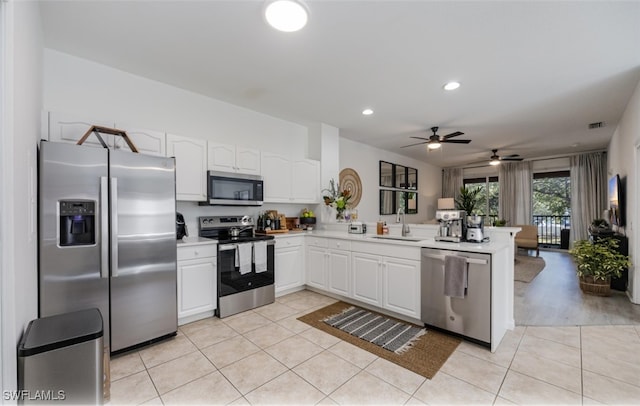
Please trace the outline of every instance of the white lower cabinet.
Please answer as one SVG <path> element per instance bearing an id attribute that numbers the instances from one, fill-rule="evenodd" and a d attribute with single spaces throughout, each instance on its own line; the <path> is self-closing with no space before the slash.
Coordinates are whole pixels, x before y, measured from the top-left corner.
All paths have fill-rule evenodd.
<path id="1" fill-rule="evenodd" d="M 408 260 L 399 258 L 383 257 L 382 262 L 382 273 L 383 299 L 382 307 L 409 316 L 420 319 L 420 261 Z"/>
<path id="2" fill-rule="evenodd" d="M 380 256 L 365 253 L 353 252 L 352 255 L 353 289 L 353 298 L 376 306 L 382 307 L 382 284 L 381 269 L 382 265 Z"/>
<path id="3" fill-rule="evenodd" d="M 215 244 L 206 244 L 193 246 L 178 247 L 177 275 L 178 289 L 178 324 L 180 325 L 204 318 L 212 316 L 217 306 L 217 273 L 216 252 L 217 248 Z"/>
<path id="4" fill-rule="evenodd" d="M 312 287 L 324 290 L 327 290 L 327 249 L 323 247 L 311 246 L 307 246 L 306 251 L 306 284 Z"/>
<path id="5" fill-rule="evenodd" d="M 304 254 L 303 250 L 304 240 L 302 236 L 295 237 L 277 238 L 275 248 L 275 291 L 276 295 L 283 292 L 303 286 L 305 282 L 304 273 Z"/>
<path id="6" fill-rule="evenodd" d="M 327 252 L 328 264 L 327 268 L 328 278 L 328 289 L 330 292 L 349 297 L 352 295 L 351 282 L 352 277 L 351 268 L 351 262 L 350 241 L 344 240 L 335 240 L 333 239 L 328 241 L 328 248 Z"/>

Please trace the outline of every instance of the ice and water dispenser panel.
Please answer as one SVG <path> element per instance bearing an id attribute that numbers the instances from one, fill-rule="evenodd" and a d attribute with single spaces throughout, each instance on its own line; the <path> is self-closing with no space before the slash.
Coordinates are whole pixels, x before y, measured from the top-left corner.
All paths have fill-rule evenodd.
<path id="1" fill-rule="evenodd" d="M 60 246 L 94 245 L 96 242 L 95 217 L 96 212 L 95 209 L 96 202 L 87 200 L 61 200 L 59 203 L 59 212 Z"/>

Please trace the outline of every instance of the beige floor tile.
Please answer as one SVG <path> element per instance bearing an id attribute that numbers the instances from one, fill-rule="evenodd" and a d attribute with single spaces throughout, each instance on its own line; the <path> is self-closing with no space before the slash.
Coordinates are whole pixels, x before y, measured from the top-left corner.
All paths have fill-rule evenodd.
<path id="1" fill-rule="evenodd" d="M 518 349 L 518 352 L 523 351 L 529 352 L 541 357 L 555 360 L 580 369 L 581 361 L 581 350 L 578 348 L 531 336 L 525 334 Z"/>
<path id="2" fill-rule="evenodd" d="M 329 394 L 358 373 L 361 369 L 339 357 L 329 352 L 325 351 L 293 368 L 293 371 L 307 381 L 326 394 Z"/>
<path id="3" fill-rule="evenodd" d="M 230 406 L 241 406 L 250 405 L 250 403 L 243 397 L 242 397 L 231 403 L 230 402 Z"/>
<path id="4" fill-rule="evenodd" d="M 232 329 L 225 324 L 218 324 L 199 329 L 187 335 L 190 340 L 200 349 L 202 349 L 225 340 L 229 339 L 238 335 L 236 331 Z"/>
<path id="5" fill-rule="evenodd" d="M 267 382 L 287 371 L 286 367 L 265 352 L 261 351 L 225 367 L 219 371 L 244 395 Z"/>
<path id="6" fill-rule="evenodd" d="M 398 388 L 411 395 L 423 384 L 426 378 L 400 366 L 382 358 L 378 358 L 365 369 L 369 373 Z"/>
<path id="7" fill-rule="evenodd" d="M 494 402 L 495 395 L 488 392 L 480 388 L 440 371 L 430 380 L 426 380 L 416 392 L 413 396 L 417 399 L 431 405 L 490 405 Z"/>
<path id="8" fill-rule="evenodd" d="M 254 310 L 254 312 L 259 314 L 267 318 L 272 321 L 278 321 L 298 313 L 299 311 L 283 304 L 278 302 L 273 303 Z"/>
<path id="9" fill-rule="evenodd" d="M 528 376 L 563 388 L 582 395 L 582 382 L 581 369 L 547 358 L 542 358 L 532 353 L 522 351 L 516 354 L 510 369 Z"/>
<path id="10" fill-rule="evenodd" d="M 298 334 L 313 327 L 296 319 L 306 314 L 305 312 L 301 312 L 303 313 L 298 313 L 278 321 L 277 324 L 278 324 L 284 327 L 297 334 Z"/>
<path id="11" fill-rule="evenodd" d="M 293 368 L 303 362 L 309 359 L 323 351 L 323 348 L 299 336 L 293 336 L 265 349 L 266 352 L 289 368 Z"/>
<path id="12" fill-rule="evenodd" d="M 583 406 L 589 405 L 596 406 L 601 405 L 605 405 L 605 403 L 602 403 L 587 397 L 584 397 L 583 395 Z"/>
<path id="13" fill-rule="evenodd" d="M 602 403 L 613 405 L 634 404 L 640 403 L 640 386 L 632 385 L 624 382 L 587 371 L 583 371 L 583 395 L 586 397 Z"/>
<path id="14" fill-rule="evenodd" d="M 116 381 L 112 381 L 110 391 L 110 405 L 119 405 L 140 404 L 158 397 L 158 393 L 155 388 L 153 383 L 147 371 L 142 371 Z"/>
<path id="15" fill-rule="evenodd" d="M 579 326 L 572 326 L 560 327 L 556 326 L 550 327 L 528 326 L 525 335 L 535 337 L 578 348 L 581 346 L 581 332 Z"/>
<path id="16" fill-rule="evenodd" d="M 329 396 L 340 405 L 361 405 L 374 404 L 378 405 L 382 404 L 399 405 L 404 404 L 411 396 L 403 391 L 373 375 L 363 370 L 335 391 Z"/>
<path id="17" fill-rule="evenodd" d="M 252 330 L 244 334 L 244 337 L 248 339 L 261 348 L 266 348 L 294 335 L 294 333 L 278 324 L 273 323 L 264 326 L 258 329 Z"/>
<path id="18" fill-rule="evenodd" d="M 204 355 L 198 351 L 169 362 L 168 362 L 149 369 L 149 373 L 158 392 L 162 395 L 187 383 L 217 370 Z"/>
<path id="19" fill-rule="evenodd" d="M 241 334 L 245 334 L 247 332 L 266 325 L 272 323 L 270 320 L 254 312 L 246 312 L 242 313 L 231 319 L 224 319 L 225 323 L 234 330 Z"/>
<path id="20" fill-rule="evenodd" d="M 162 400 L 165 405 L 176 404 L 216 404 L 225 405 L 243 397 L 228 381 L 220 372 L 215 371 L 162 395 Z"/>
<path id="21" fill-rule="evenodd" d="M 502 340 L 495 352 L 493 353 L 486 347 L 482 346 L 466 341 L 462 341 L 456 349 L 455 352 L 461 352 L 493 363 L 505 367 L 509 367 L 514 357 L 522 336 L 511 335 L 507 334 Z"/>
<path id="22" fill-rule="evenodd" d="M 251 404 L 258 405 L 272 404 L 281 405 L 287 404 L 298 405 L 314 405 L 323 399 L 325 395 L 317 389 L 294 373 L 290 371 L 288 371 L 245 395 L 245 397 Z"/>
<path id="23" fill-rule="evenodd" d="M 189 339 L 182 334 L 181 334 L 174 337 L 152 345 L 139 351 L 140 356 L 146 367 L 150 368 L 165 362 L 176 359 L 180 357 L 196 351 L 197 349 Z"/>
<path id="24" fill-rule="evenodd" d="M 307 290 L 302 290 L 295 292 L 284 295 L 277 298 L 276 297 L 276 302 L 283 304 L 309 296 L 311 292 Z"/>
<path id="25" fill-rule="evenodd" d="M 469 355 L 462 352 L 454 352 L 449 358 L 445 364 L 441 367 L 441 371 L 467 382 L 494 394 L 497 394 L 501 384 L 508 369 L 495 364 Z"/>
<path id="26" fill-rule="evenodd" d="M 323 307 L 336 302 L 337 300 L 331 298 L 318 295 L 314 296 L 310 295 L 305 297 L 300 298 L 287 302 L 286 305 L 298 311 L 305 311 L 309 312 L 313 310 L 318 308 Z"/>
<path id="27" fill-rule="evenodd" d="M 329 406 L 338 405 L 338 403 L 337 403 L 328 396 L 327 396 L 316 405 L 317 406 Z"/>
<path id="28" fill-rule="evenodd" d="M 582 396 L 573 392 L 558 387 L 527 376 L 514 371 L 509 371 L 499 392 L 499 396 L 517 404 L 550 405 L 580 405 L 582 401 Z"/>
<path id="29" fill-rule="evenodd" d="M 592 372 L 631 384 L 640 387 L 640 365 L 635 359 L 634 355 L 629 354 L 629 361 L 609 357 L 607 353 L 607 348 L 602 348 L 601 350 L 604 356 L 594 352 L 583 352 L 582 361 L 582 368 L 583 370 Z"/>
<path id="30" fill-rule="evenodd" d="M 593 338 L 597 340 L 605 340 L 611 343 L 616 342 L 619 344 L 631 343 L 636 344 L 640 343 L 640 335 L 639 337 L 637 327 L 629 325 L 603 325 L 601 326 L 582 326 L 581 329 L 582 338 L 585 339 Z"/>
<path id="31" fill-rule="evenodd" d="M 180 326 L 179 329 L 181 331 L 185 334 L 188 335 L 202 328 L 210 327 L 224 322 L 217 317 L 207 317 L 207 318 L 190 323 Z"/>
<path id="32" fill-rule="evenodd" d="M 120 355 L 110 358 L 110 372 L 111 380 L 115 381 L 122 378 L 145 370 L 145 366 L 137 350 L 134 352 Z"/>
<path id="33" fill-rule="evenodd" d="M 427 405 L 427 404 L 421 401 L 414 397 L 412 397 L 404 404 L 407 405 Z"/>
<path id="34" fill-rule="evenodd" d="M 311 328 L 300 333 L 299 335 L 320 346 L 326 349 L 334 345 L 340 341 L 340 339 L 322 331 L 315 328 Z"/>
<path id="35" fill-rule="evenodd" d="M 331 352 L 352 363 L 360 368 L 364 369 L 379 357 L 354 345 L 341 340 L 337 343 L 328 349 Z"/>
<path id="36" fill-rule="evenodd" d="M 499 396 L 498 396 L 494 402 L 493 406 L 504 406 L 515 405 L 517 404 L 506 399 Z"/>
<path id="37" fill-rule="evenodd" d="M 202 349 L 202 353 L 219 369 L 220 369 L 248 356 L 260 351 L 260 348 L 242 336 L 239 335 Z"/>
<path id="38" fill-rule="evenodd" d="M 142 405 L 150 406 L 155 405 L 160 406 L 164 405 L 160 397 L 156 397 L 152 399 L 141 404 Z"/>

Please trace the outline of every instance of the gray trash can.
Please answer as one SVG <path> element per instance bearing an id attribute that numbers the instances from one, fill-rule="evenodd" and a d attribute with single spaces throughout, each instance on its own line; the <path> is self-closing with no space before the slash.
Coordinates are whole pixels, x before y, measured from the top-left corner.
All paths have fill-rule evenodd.
<path id="1" fill-rule="evenodd" d="M 18 386 L 21 394 L 20 403 L 27 404 L 59 403 L 70 404 L 103 404 L 103 319 L 98 309 L 90 309 L 31 320 L 18 346 Z"/>

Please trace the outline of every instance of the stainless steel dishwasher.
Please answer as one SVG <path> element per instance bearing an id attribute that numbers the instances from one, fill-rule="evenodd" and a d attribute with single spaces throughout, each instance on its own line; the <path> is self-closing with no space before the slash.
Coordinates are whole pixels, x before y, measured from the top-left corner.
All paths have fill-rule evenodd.
<path id="1" fill-rule="evenodd" d="M 444 250 L 428 248 L 422 248 L 421 253 L 421 319 L 427 325 L 458 334 L 485 345 L 490 345 L 491 337 L 491 255 L 468 252 Z M 464 298 L 446 296 L 444 292 L 445 278 L 445 273 L 444 269 L 445 257 L 450 255 L 466 257 L 467 267 L 467 285 Z"/>

